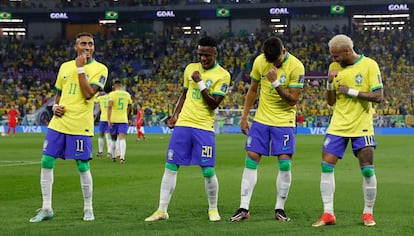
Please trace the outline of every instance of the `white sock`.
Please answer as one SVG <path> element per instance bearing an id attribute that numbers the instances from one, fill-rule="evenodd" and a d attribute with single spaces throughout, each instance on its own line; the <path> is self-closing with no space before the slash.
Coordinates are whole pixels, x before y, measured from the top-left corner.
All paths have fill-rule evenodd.
<path id="1" fill-rule="evenodd" d="M 326 212 L 333 215 L 334 213 L 334 206 L 333 208 L 334 201 L 335 183 L 334 172 L 328 173 L 323 173 L 322 171 L 321 175 L 320 190 L 324 208 L 324 212 Z"/>
<path id="2" fill-rule="evenodd" d="M 125 138 L 123 138 L 119 140 L 120 157 L 121 160 L 124 160 L 125 159 L 126 149 L 126 142 Z"/>
<path id="3" fill-rule="evenodd" d="M 363 213 L 368 213 L 372 214 L 373 213 L 373 209 L 376 198 L 377 186 L 377 182 L 375 174 L 374 176 L 370 177 L 363 177 L 363 183 L 364 203 L 364 208 Z"/>
<path id="4" fill-rule="evenodd" d="M 116 156 L 120 155 L 120 139 L 118 135 L 116 142 L 116 146 L 115 153 Z"/>
<path id="5" fill-rule="evenodd" d="M 83 195 L 84 199 L 84 209 L 92 209 L 92 201 L 93 183 L 92 178 L 90 170 L 84 172 L 80 172 L 80 181 Z"/>
<path id="6" fill-rule="evenodd" d="M 104 142 L 105 142 L 103 137 L 98 137 L 98 152 L 101 153 L 103 152 Z"/>
<path id="7" fill-rule="evenodd" d="M 205 180 L 205 190 L 207 195 L 209 207 L 209 210 L 217 210 L 218 194 L 219 187 L 218 180 L 216 175 L 212 176 L 214 177 L 208 178 L 204 178 Z"/>
<path id="8" fill-rule="evenodd" d="M 291 184 L 291 171 L 283 171 L 279 170 L 276 181 L 276 191 L 277 189 L 276 200 L 275 209 L 284 209 L 285 202 L 286 202 L 289 191 Z"/>
<path id="9" fill-rule="evenodd" d="M 162 179 L 160 190 L 160 195 L 159 206 L 158 210 L 162 211 L 167 212 L 168 206 L 172 195 L 175 189 L 177 177 L 177 171 L 173 171 L 168 169 L 165 169 Z"/>
<path id="10" fill-rule="evenodd" d="M 54 174 L 52 169 L 41 168 L 41 173 L 40 180 L 42 196 L 43 201 L 42 205 L 42 209 L 52 209 L 52 189 L 54 178 Z"/>
<path id="11" fill-rule="evenodd" d="M 110 144 L 110 153 L 112 157 L 112 158 L 116 158 L 116 141 L 115 141 L 111 139 Z"/>
<path id="12" fill-rule="evenodd" d="M 107 146 L 107 153 L 110 153 L 110 149 L 111 137 L 108 133 L 105 133 L 105 138 Z"/>
<path id="13" fill-rule="evenodd" d="M 244 208 L 244 209 L 248 210 L 253 191 L 257 181 L 257 169 L 254 169 L 244 168 L 241 185 L 241 197 L 240 208 Z"/>

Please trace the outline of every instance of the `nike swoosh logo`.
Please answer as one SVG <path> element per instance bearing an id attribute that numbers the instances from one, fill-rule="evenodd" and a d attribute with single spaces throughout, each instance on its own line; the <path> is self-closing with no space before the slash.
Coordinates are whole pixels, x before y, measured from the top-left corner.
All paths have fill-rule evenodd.
<path id="1" fill-rule="evenodd" d="M 201 162 L 204 163 L 209 161 L 209 159 L 202 159 Z"/>

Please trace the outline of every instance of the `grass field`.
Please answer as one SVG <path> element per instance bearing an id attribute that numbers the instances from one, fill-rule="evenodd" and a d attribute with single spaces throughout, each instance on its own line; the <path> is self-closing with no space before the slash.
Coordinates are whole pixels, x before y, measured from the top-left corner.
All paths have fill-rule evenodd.
<path id="1" fill-rule="evenodd" d="M 414 170 L 414 136 L 377 136 L 378 147 L 376 153 L 375 163 L 378 182 L 378 194 L 374 212 L 377 226 L 369 228 L 362 225 L 361 216 L 363 207 L 362 182 L 357 160 L 352 156 L 350 148 L 346 153 L 344 160 L 340 161 L 335 171 L 336 184 L 335 205 L 337 225 L 314 229 L 311 225 L 323 213 L 319 189 L 321 149 L 323 136 L 308 136 L 298 135 L 297 140 L 297 153 L 294 158 L 292 172 L 293 182 L 285 210 L 293 221 L 286 223 L 273 220 L 275 200 L 275 179 L 277 171 L 277 159 L 265 157 L 259 165 L 258 180 L 250 205 L 251 219 L 233 224 L 227 220 L 239 206 L 240 184 L 245 154 L 243 147 L 245 138 L 240 134 L 225 134 L 217 135 L 217 161 L 216 172 L 220 183 L 219 208 L 223 220 L 219 222 L 209 222 L 207 216 L 207 203 L 202 176 L 199 167 L 182 167 L 179 172 L 177 186 L 169 208 L 170 220 L 155 222 L 144 222 L 144 218 L 150 215 L 158 206 L 160 183 L 165 161 L 165 153 L 170 135 L 148 135 L 148 140 L 136 142 L 134 135 L 129 135 L 127 142 L 127 155 L 125 164 L 113 163 L 107 158 L 95 158 L 92 162 L 91 167 L 94 183 L 94 209 L 96 220 L 92 222 L 82 222 L 83 202 L 77 169 L 74 161 L 57 160 L 55 170 L 55 179 L 53 189 L 53 207 L 56 215 L 52 220 L 39 223 L 29 223 L 29 219 L 41 205 L 41 196 L 39 183 L 41 151 L 44 134 L 19 134 L 15 137 L 0 137 L 0 235 L 180 235 L 352 235 L 414 235 L 413 190 Z M 98 142 L 94 137 L 94 151 Z"/>

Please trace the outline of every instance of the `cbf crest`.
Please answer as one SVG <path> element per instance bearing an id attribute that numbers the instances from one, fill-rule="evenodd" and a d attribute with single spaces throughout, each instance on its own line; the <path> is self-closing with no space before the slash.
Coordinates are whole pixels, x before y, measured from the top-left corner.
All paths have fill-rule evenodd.
<path id="1" fill-rule="evenodd" d="M 286 82 L 286 75 L 281 75 L 280 78 L 280 82 L 281 84 L 285 84 Z"/>
<path id="2" fill-rule="evenodd" d="M 361 86 L 362 82 L 362 75 L 361 74 L 357 74 L 355 78 L 355 82 L 356 86 Z"/>
<path id="3" fill-rule="evenodd" d="M 169 160 L 173 160 L 174 151 L 171 149 L 169 149 L 167 153 L 167 159 Z"/>
<path id="4" fill-rule="evenodd" d="M 212 80 L 206 80 L 205 84 L 207 88 L 211 88 L 213 83 Z"/>

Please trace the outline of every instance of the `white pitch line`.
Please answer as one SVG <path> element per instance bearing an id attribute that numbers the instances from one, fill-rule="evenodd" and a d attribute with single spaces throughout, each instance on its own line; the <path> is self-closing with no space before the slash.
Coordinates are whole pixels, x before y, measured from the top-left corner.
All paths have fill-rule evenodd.
<path id="1" fill-rule="evenodd" d="M 38 164 L 42 163 L 40 161 L 36 162 L 30 161 L 18 161 L 4 160 L 0 160 L 0 167 L 14 166 L 31 165 Z"/>

